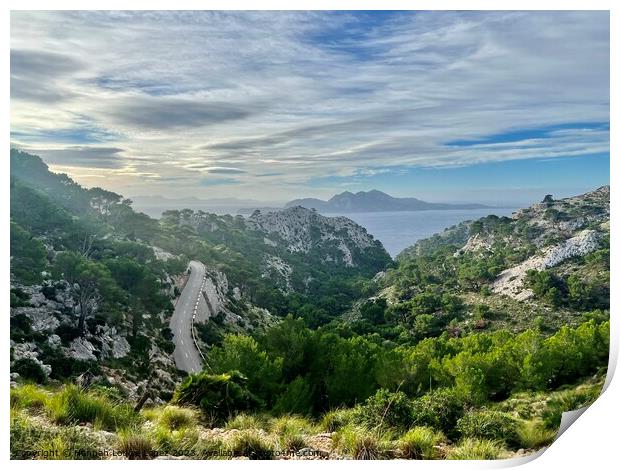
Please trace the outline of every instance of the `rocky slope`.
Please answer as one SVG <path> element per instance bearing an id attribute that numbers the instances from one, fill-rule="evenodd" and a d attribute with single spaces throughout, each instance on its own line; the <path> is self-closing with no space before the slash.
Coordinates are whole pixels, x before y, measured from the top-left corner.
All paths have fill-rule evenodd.
<path id="1" fill-rule="evenodd" d="M 584 194 L 558 200 L 549 195 L 541 202 L 517 211 L 510 217 L 490 216 L 451 227 L 403 251 L 397 258 L 397 267 L 376 278 L 375 283 L 400 322 L 419 335 L 446 331 L 455 335 L 473 329 L 495 328 L 530 329 L 537 319 L 543 319 L 550 330 L 565 324 L 578 323 L 585 313 L 605 314 L 609 307 L 609 230 L 610 226 L 609 185 Z M 416 318 L 424 314 L 425 324 Z"/>
<path id="2" fill-rule="evenodd" d="M 510 224 L 515 228 L 514 232 L 499 236 L 495 233 L 478 233 L 469 238 L 463 247 L 456 255 L 467 252 L 482 254 L 492 252 L 494 245 L 498 243 L 510 244 L 517 249 L 524 249 L 529 245 L 533 245 L 533 253 L 522 261 L 501 271 L 491 286 L 494 293 L 511 296 L 518 300 L 525 300 L 532 297 L 532 291 L 523 285 L 527 272 L 531 270 L 540 271 L 552 268 L 564 262 L 577 262 L 586 255 L 601 247 L 604 239 L 609 236 L 609 186 L 604 186 L 594 191 L 577 196 L 555 201 L 551 198 L 528 208 L 517 211 L 513 216 Z"/>
<path id="3" fill-rule="evenodd" d="M 274 247 L 282 247 L 292 253 L 308 253 L 313 249 L 331 246 L 341 253 L 337 256 L 326 255 L 321 261 L 325 262 L 342 263 L 348 266 L 356 266 L 356 261 L 353 257 L 353 251 L 359 252 L 372 247 L 381 248 L 380 242 L 374 239 L 365 229 L 346 217 L 325 217 L 316 212 L 300 206 L 296 206 L 281 211 L 264 213 L 256 211 L 247 219 L 246 224 L 248 228 L 265 233 L 264 243 Z"/>
<path id="4" fill-rule="evenodd" d="M 258 276 L 277 286 L 284 294 L 295 292 L 303 293 L 308 284 L 322 274 L 329 275 L 342 271 L 347 277 L 358 274 L 373 275 L 390 262 L 389 256 L 380 243 L 362 227 L 346 217 L 325 217 L 315 211 L 301 207 L 292 207 L 281 211 L 263 212 L 256 210 L 247 218 L 240 216 L 221 216 L 201 211 L 186 210 L 165 212 L 163 216 L 163 223 L 175 227 L 189 227 L 198 235 L 211 242 L 227 246 L 236 250 L 258 270 Z"/>

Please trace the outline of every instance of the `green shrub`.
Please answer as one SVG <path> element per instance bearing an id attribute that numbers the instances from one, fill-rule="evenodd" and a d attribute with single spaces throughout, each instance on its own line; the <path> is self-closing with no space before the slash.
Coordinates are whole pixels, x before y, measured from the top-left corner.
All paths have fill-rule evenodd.
<path id="1" fill-rule="evenodd" d="M 456 390 L 449 388 L 441 388 L 433 391 L 419 398 L 411 401 L 413 425 L 426 426 L 436 429 L 441 429 L 449 436 L 454 434 L 454 429 L 458 420 L 464 413 L 464 404 L 462 399 Z"/>
<path id="2" fill-rule="evenodd" d="M 31 380 L 37 383 L 42 384 L 47 382 L 47 377 L 45 373 L 38 362 L 30 358 L 22 358 L 15 361 L 11 367 L 11 371 L 19 374 L 23 378 L 27 380 Z"/>
<path id="3" fill-rule="evenodd" d="M 286 415 L 274 419 L 270 424 L 270 430 L 277 434 L 283 434 L 289 432 L 297 432 L 305 434 L 310 434 L 315 432 L 315 427 L 309 420 L 303 417 L 292 415 Z"/>
<path id="4" fill-rule="evenodd" d="M 313 406 L 314 388 L 311 384 L 308 379 L 302 377 L 298 377 L 291 381 L 277 399 L 273 408 L 274 413 L 293 413 L 308 414 L 312 412 Z"/>
<path id="5" fill-rule="evenodd" d="M 232 452 L 226 445 L 222 438 L 216 437 L 211 437 L 207 438 L 201 437 L 197 442 L 193 449 L 197 458 L 201 460 L 212 459 L 226 459 L 232 456 Z"/>
<path id="6" fill-rule="evenodd" d="M 42 426 L 39 422 L 34 423 L 17 411 L 12 409 L 10 423 L 10 454 L 12 459 L 41 459 L 45 460 L 60 459 L 68 460 L 73 459 L 83 459 L 92 460 L 101 458 L 98 452 L 100 444 L 94 436 L 81 429 L 72 427 L 62 427 L 58 428 Z"/>
<path id="7" fill-rule="evenodd" d="M 10 338 L 16 342 L 20 343 L 23 342 L 32 341 L 35 336 L 32 326 L 32 320 L 27 315 L 20 313 L 10 317 Z M 11 307 L 15 307 L 17 305 L 13 305 L 14 301 L 13 297 L 11 297 Z"/>
<path id="8" fill-rule="evenodd" d="M 445 436 L 441 432 L 437 432 L 430 428 L 426 427 L 415 427 L 410 430 L 398 440 L 398 448 L 403 458 L 408 459 L 425 459 L 429 460 L 438 458 L 440 454 L 436 447 L 442 442 L 446 440 Z"/>
<path id="9" fill-rule="evenodd" d="M 332 410 L 324 414 L 320 423 L 320 428 L 327 432 L 335 432 L 343 427 L 351 424 L 355 421 L 356 411 L 352 408 L 344 408 L 340 409 Z"/>
<path id="10" fill-rule="evenodd" d="M 188 455 L 195 447 L 198 442 L 199 438 L 197 430 L 193 428 L 183 428 L 176 430 L 171 430 L 161 425 L 155 427 L 149 435 L 155 449 L 159 454 L 176 455 Z"/>
<path id="11" fill-rule="evenodd" d="M 213 424 L 222 423 L 231 413 L 256 408 L 260 403 L 253 394 L 248 391 L 245 385 L 246 380 L 242 374 L 235 372 L 224 374 L 214 375 L 201 372 L 187 377 L 176 390 L 172 401 L 182 405 L 193 405 L 201 408 L 208 420 Z"/>
<path id="12" fill-rule="evenodd" d="M 460 442 L 458 446 L 452 449 L 448 453 L 447 458 L 451 460 L 492 460 L 500 458 L 505 450 L 497 443 L 492 441 L 472 438 L 467 438 Z"/>
<path id="13" fill-rule="evenodd" d="M 412 423 L 412 411 L 411 402 L 403 392 L 398 392 L 394 393 L 384 389 L 380 389 L 372 396 L 367 399 L 360 411 L 360 416 L 362 423 L 372 428 L 381 426 L 403 430 L 408 428 Z"/>
<path id="14" fill-rule="evenodd" d="M 466 414 L 458 420 L 456 428 L 462 437 L 469 438 L 477 438 L 492 441 L 504 442 L 510 446 L 518 446 L 520 442 L 518 431 L 519 424 L 516 418 L 507 413 L 496 411 L 483 411 L 473 411 Z"/>
<path id="15" fill-rule="evenodd" d="M 275 448 L 272 441 L 266 436 L 254 430 L 243 430 L 233 436 L 226 444 L 226 448 L 231 451 L 234 456 L 242 456 L 247 457 L 252 460 L 265 460 L 273 458 Z"/>

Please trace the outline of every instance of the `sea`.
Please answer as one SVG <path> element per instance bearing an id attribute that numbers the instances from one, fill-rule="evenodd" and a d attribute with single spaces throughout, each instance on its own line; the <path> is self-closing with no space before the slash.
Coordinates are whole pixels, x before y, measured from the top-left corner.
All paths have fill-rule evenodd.
<path id="1" fill-rule="evenodd" d="M 457 210 L 434 210 L 403 212 L 375 212 L 345 213 L 325 213 L 324 216 L 346 216 L 362 226 L 377 239 L 381 241 L 387 252 L 393 257 L 419 240 L 429 237 L 463 221 L 473 220 L 493 214 L 499 216 L 510 216 L 518 208 L 483 208 L 485 209 Z"/>

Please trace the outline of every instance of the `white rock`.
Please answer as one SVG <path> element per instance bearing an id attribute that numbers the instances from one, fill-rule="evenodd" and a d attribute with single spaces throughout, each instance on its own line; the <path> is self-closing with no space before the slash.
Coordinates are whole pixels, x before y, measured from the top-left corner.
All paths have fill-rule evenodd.
<path id="1" fill-rule="evenodd" d="M 70 357 L 81 360 L 98 360 L 94 354 L 95 348 L 89 341 L 84 338 L 80 337 L 75 339 L 71 344 L 68 352 Z"/>
<path id="2" fill-rule="evenodd" d="M 597 249 L 599 245 L 597 233 L 592 230 L 585 230 L 561 244 L 546 248 L 540 255 L 534 256 L 513 267 L 507 269 L 501 272 L 492 285 L 493 292 L 510 296 L 518 300 L 525 300 L 533 295 L 532 291 L 523 288 L 523 284 L 528 271 L 533 270 L 539 271 L 550 268 L 557 265 L 567 259 L 576 256 L 583 256 Z"/>

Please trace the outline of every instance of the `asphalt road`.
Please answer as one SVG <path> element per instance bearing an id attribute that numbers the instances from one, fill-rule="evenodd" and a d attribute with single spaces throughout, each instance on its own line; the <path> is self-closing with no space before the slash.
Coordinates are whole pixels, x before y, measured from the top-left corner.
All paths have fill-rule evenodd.
<path id="1" fill-rule="evenodd" d="M 173 355 L 177 368 L 192 373 L 198 372 L 202 370 L 202 360 L 200 354 L 196 348 L 192 336 L 192 316 L 199 302 L 205 274 L 205 267 L 200 261 L 192 261 L 188 264 L 191 270 L 190 276 L 181 294 L 177 303 L 172 317 L 170 321 L 170 328 L 173 334 L 173 340 L 175 345 L 175 349 Z"/>

